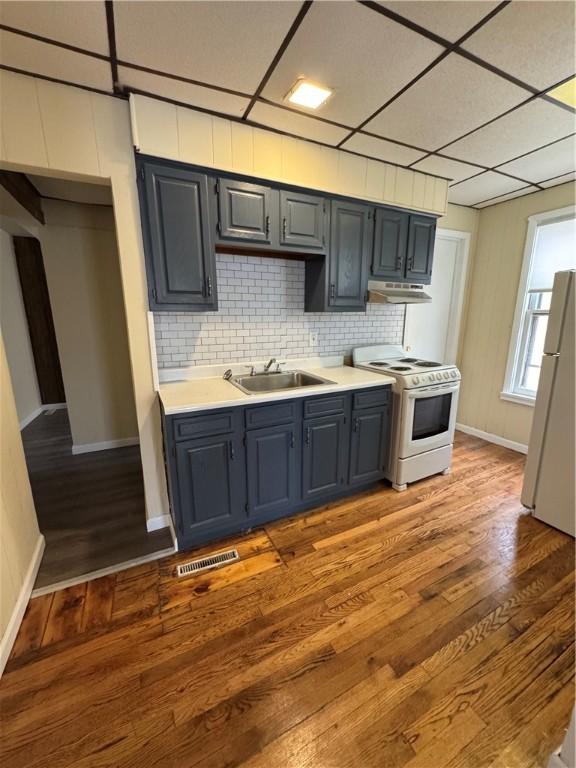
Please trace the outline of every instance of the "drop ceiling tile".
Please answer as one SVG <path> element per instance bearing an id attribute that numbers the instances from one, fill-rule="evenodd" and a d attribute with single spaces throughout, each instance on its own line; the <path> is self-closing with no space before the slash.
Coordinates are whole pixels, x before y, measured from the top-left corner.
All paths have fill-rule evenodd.
<path id="1" fill-rule="evenodd" d="M 418 170 L 447 178 L 454 182 L 457 182 L 478 174 L 483 169 L 467 164 L 437 156 L 429 156 L 411 166 L 416 170 Z"/>
<path id="2" fill-rule="evenodd" d="M 497 2 L 489 2 L 482 0 L 452 0 L 448 1 L 428 0 L 414 0 L 410 2 L 400 1 L 382 2 L 378 3 L 418 24 L 428 30 L 452 42 L 456 41 L 499 4 Z"/>
<path id="3" fill-rule="evenodd" d="M 365 126 L 367 131 L 432 150 L 437 149 L 527 98 L 527 92 L 455 54 L 451 54 L 398 98 L 388 107 Z"/>
<path id="4" fill-rule="evenodd" d="M 114 3 L 118 57 L 122 60 L 251 94 L 257 87 L 301 7 L 300 2 L 231 2 L 227 0 L 220 2 L 148 2 L 118 0 Z"/>
<path id="5" fill-rule="evenodd" d="M 62 42 L 106 55 L 109 53 L 105 7 L 104 2 L 85 2 L 73 0 L 69 2 L 55 1 L 48 2 L 27 0 L 20 2 L 4 2 L 0 4 L 0 23 Z"/>
<path id="6" fill-rule="evenodd" d="M 500 175 L 494 172 L 488 171 L 472 178 L 449 187 L 449 202 L 465 205 L 473 205 L 491 198 L 513 192 L 527 185 L 523 182 Z"/>
<path id="7" fill-rule="evenodd" d="M 518 159 L 500 166 L 498 170 L 535 182 L 551 178 L 572 171 L 576 164 L 576 137 L 571 136 Z"/>
<path id="8" fill-rule="evenodd" d="M 347 149 L 377 159 L 397 164 L 406 166 L 425 156 L 426 153 L 399 145 L 392 142 L 358 133 L 342 145 L 342 148 Z"/>
<path id="9" fill-rule="evenodd" d="M 541 186 L 547 188 L 570 182 L 576 180 L 576 172 L 572 172 L 561 176 L 549 179 L 541 182 Z"/>
<path id="10" fill-rule="evenodd" d="M 475 205 L 474 207 L 480 209 L 492 206 L 515 198 L 524 196 L 538 191 L 538 188 L 533 186 L 527 186 L 510 193 L 486 200 Z"/>
<path id="11" fill-rule="evenodd" d="M 574 74 L 574 43 L 575 3 L 555 0 L 542 2 L 533 0 L 529 2 L 512 2 L 464 43 L 464 48 L 519 79 L 539 89 L 548 88 L 562 79 Z"/>
<path id="12" fill-rule="evenodd" d="M 277 66 L 262 94 L 270 100 L 280 103 L 298 78 L 304 77 L 333 89 L 335 94 L 317 111 L 321 116 L 354 127 L 375 111 L 439 55 L 444 49 L 418 34 L 355 2 L 325 2 L 314 3 Z"/>
<path id="13" fill-rule="evenodd" d="M 47 44 L 9 32 L 0 31 L 0 63 L 31 73 L 35 73 L 111 92 L 112 88 L 111 68 L 108 62 Z"/>
<path id="14" fill-rule="evenodd" d="M 246 98 L 240 97 L 168 78 L 120 66 L 119 71 L 119 80 L 122 85 L 174 100 L 182 103 L 232 115 L 241 116 L 250 101 Z"/>
<path id="15" fill-rule="evenodd" d="M 259 102 L 254 107 L 250 113 L 250 121 L 306 138 L 336 146 L 350 131 L 327 124 L 306 115 L 284 109 Z"/>
<path id="16" fill-rule="evenodd" d="M 474 162 L 491 167 L 505 162 L 568 135 L 574 131 L 574 115 L 541 99 L 535 99 L 464 138 L 446 147 L 445 153 L 465 161 Z"/>

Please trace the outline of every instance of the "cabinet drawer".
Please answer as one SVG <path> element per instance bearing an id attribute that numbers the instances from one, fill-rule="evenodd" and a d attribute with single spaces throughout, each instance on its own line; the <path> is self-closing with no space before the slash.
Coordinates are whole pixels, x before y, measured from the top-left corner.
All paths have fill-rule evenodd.
<path id="1" fill-rule="evenodd" d="M 237 415 L 231 410 L 228 411 L 210 412 L 200 415 L 187 417 L 177 417 L 172 419 L 172 433 L 174 441 L 179 441 L 203 436 L 224 434 L 234 431 L 236 423 Z"/>
<path id="2" fill-rule="evenodd" d="M 346 395 L 338 395 L 340 396 L 323 397 L 306 400 L 304 404 L 304 418 L 341 413 L 345 411 L 346 405 Z"/>
<path id="3" fill-rule="evenodd" d="M 390 403 L 391 391 L 388 386 L 387 388 L 381 388 L 360 392 L 354 394 L 353 407 L 355 409 L 360 409 L 374 407 Z"/>
<path id="4" fill-rule="evenodd" d="M 245 423 L 247 429 L 251 429 L 291 422 L 295 420 L 298 414 L 298 404 L 295 402 L 283 402 L 264 406 L 246 408 L 245 413 Z"/>

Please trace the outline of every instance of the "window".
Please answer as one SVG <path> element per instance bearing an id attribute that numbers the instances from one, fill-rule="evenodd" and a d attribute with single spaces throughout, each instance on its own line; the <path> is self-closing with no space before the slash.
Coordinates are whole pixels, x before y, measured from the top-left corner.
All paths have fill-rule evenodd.
<path id="1" fill-rule="evenodd" d="M 572 206 L 565 209 L 540 214 L 529 218 L 523 268 L 519 287 L 505 383 L 502 398 L 533 405 L 536 395 L 552 297 L 552 290 L 555 272 L 576 268 L 576 209 Z"/>

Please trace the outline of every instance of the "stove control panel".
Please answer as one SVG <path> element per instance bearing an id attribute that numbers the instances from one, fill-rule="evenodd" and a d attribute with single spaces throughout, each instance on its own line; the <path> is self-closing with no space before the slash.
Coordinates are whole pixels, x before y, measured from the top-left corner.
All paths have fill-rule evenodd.
<path id="1" fill-rule="evenodd" d="M 451 382 L 460 379 L 460 375 L 457 369 L 453 369 L 443 371 L 426 373 L 418 375 L 412 375 L 403 378 L 409 388 L 421 386 L 428 386 L 432 384 Z"/>

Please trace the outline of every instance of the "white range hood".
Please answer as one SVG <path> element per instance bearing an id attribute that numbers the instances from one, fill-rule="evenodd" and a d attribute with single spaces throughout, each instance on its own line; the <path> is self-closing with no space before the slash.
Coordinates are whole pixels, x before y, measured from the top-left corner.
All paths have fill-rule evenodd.
<path id="1" fill-rule="evenodd" d="M 419 284 L 409 284 L 368 280 L 368 302 L 373 303 L 386 303 L 397 304 L 420 303 L 429 303 L 432 299 L 424 290 L 424 286 Z"/>

